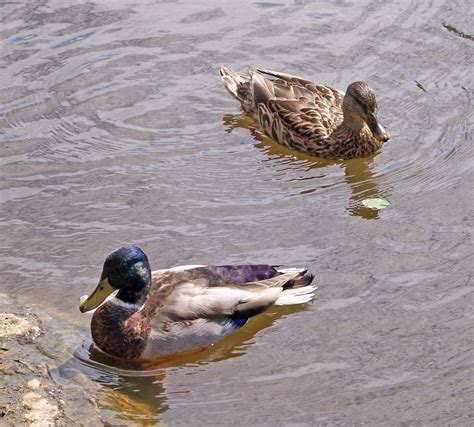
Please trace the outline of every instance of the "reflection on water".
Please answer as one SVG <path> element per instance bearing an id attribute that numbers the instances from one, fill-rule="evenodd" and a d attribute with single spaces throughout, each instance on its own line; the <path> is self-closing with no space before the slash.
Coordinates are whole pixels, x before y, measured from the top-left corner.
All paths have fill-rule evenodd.
<path id="1" fill-rule="evenodd" d="M 105 419 L 110 419 L 114 425 L 119 422 L 138 422 L 144 424 L 154 423 L 160 420 L 160 416 L 167 408 L 165 390 L 163 384 L 165 377 L 165 370 L 157 370 L 145 376 L 133 375 L 131 371 L 125 373 L 104 367 L 100 368 L 100 364 L 87 364 L 81 363 L 75 358 L 71 358 L 60 366 L 50 370 L 51 377 L 57 382 L 74 380 L 83 375 L 92 380 L 95 387 L 94 399 Z M 78 358 L 82 357 L 79 353 Z"/>
<path id="2" fill-rule="evenodd" d="M 262 150 L 272 159 L 279 160 L 292 165 L 303 172 L 299 179 L 307 181 L 307 171 L 313 169 L 324 168 L 331 165 L 339 165 L 344 171 L 344 179 L 351 190 L 351 195 L 346 208 L 351 215 L 358 216 L 368 219 L 379 219 L 379 210 L 369 208 L 361 204 L 363 200 L 369 198 L 387 198 L 389 195 L 388 191 L 381 191 L 378 185 L 372 169 L 374 160 L 379 153 L 375 153 L 367 157 L 347 160 L 337 160 L 318 158 L 308 154 L 289 149 L 277 143 L 258 129 L 255 125 L 252 118 L 244 114 L 226 114 L 223 118 L 223 123 L 228 134 L 238 127 L 248 129 L 256 142 L 255 146 Z M 302 191 L 302 194 L 311 194 L 321 188 L 327 188 L 327 184 L 322 183 L 320 187 L 316 186 Z M 325 177 L 323 169 L 318 177 Z"/>
<path id="3" fill-rule="evenodd" d="M 160 420 L 160 416 L 167 408 L 166 404 L 167 400 L 164 386 L 165 372 L 161 373 L 157 372 L 150 376 L 124 376 L 119 374 L 107 373 L 100 373 L 92 374 L 91 378 L 102 387 L 98 396 L 99 400 L 98 403 L 101 410 L 113 413 L 115 422 L 124 421 L 132 422 L 153 423 Z"/>
<path id="4" fill-rule="evenodd" d="M 374 174 L 373 169 L 373 162 L 378 153 L 376 153 L 366 158 L 349 160 L 345 162 L 345 182 L 350 186 L 352 193 L 347 209 L 352 215 L 359 216 L 369 219 L 375 219 L 379 218 L 379 210 L 369 208 L 363 205 L 362 200 L 370 198 L 387 198 L 391 195 L 388 190 L 378 185 L 377 178 Z"/>
<path id="5" fill-rule="evenodd" d="M 130 422 L 140 420 L 141 423 L 155 423 L 161 420 L 160 414 L 164 413 L 167 409 L 167 396 L 165 384 L 166 375 L 173 375 L 179 368 L 194 366 L 204 366 L 208 364 L 242 356 L 246 354 L 247 348 L 255 342 L 255 335 L 289 315 L 303 311 L 306 305 L 274 307 L 262 314 L 250 319 L 244 327 L 209 348 L 188 351 L 165 357 L 140 362 L 124 361 L 109 356 L 99 350 L 92 344 L 84 344 L 74 352 L 75 357 L 49 372 L 56 381 L 73 378 L 77 375 L 83 374 L 102 386 L 98 393 L 98 404 L 100 408 L 113 414 L 116 421 L 126 421 Z M 190 390 L 182 389 L 180 393 L 187 394 Z M 307 308 L 313 304 L 306 304 Z"/>

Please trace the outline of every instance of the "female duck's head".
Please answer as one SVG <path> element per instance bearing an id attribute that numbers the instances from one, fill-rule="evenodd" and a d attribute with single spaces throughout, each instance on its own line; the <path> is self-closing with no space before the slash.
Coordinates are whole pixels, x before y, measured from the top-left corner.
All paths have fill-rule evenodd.
<path id="1" fill-rule="evenodd" d="M 365 82 L 358 81 L 351 83 L 348 87 L 342 103 L 342 108 L 344 115 L 344 121 L 345 125 L 352 128 L 358 132 L 366 123 L 373 135 L 379 141 L 385 142 L 390 139 L 390 135 L 381 124 L 378 118 L 378 108 L 375 93 Z"/>
<path id="2" fill-rule="evenodd" d="M 127 245 L 121 247 L 109 254 L 104 263 L 103 269 L 99 283 L 94 291 L 80 306 L 80 311 L 85 312 L 96 308 L 112 293 L 117 290 L 119 291 L 115 297 L 126 303 L 139 305 L 143 303 L 148 293 L 151 281 L 151 271 L 148 259 L 145 253 L 138 247 L 131 245 Z"/>

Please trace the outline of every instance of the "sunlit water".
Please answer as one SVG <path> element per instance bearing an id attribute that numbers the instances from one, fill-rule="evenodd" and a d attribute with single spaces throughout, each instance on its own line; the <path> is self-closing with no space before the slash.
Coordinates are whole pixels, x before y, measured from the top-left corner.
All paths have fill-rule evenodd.
<path id="1" fill-rule="evenodd" d="M 0 3 L 0 89 L 2 240 L 0 290 L 42 306 L 49 316 L 48 326 L 66 342 L 71 358 L 52 372 L 57 381 L 72 381 L 82 374 L 91 379 L 103 421 L 113 424 L 128 421 L 177 425 L 310 425 L 406 423 L 412 425 L 472 425 L 474 385 L 472 254 L 473 173 L 472 122 L 474 27 L 468 1 L 336 2 L 284 1 L 88 2 L 44 0 Z M 274 309 L 252 320 L 246 327 L 213 348 L 157 362 L 154 366 L 104 368 L 111 363 L 90 351 L 89 316 L 78 313 L 78 297 L 94 289 L 105 254 L 125 242 L 139 244 L 148 254 L 155 269 L 185 263 L 266 262 L 311 268 L 320 286 L 315 304 L 281 310 Z M 250 64 L 288 72 L 344 89 L 353 80 L 365 80 L 377 91 L 381 120 L 394 136 L 381 152 L 362 160 L 324 161 L 290 151 L 255 133 L 221 84 L 218 72 L 220 63 L 240 70 Z M 363 207 L 362 200 L 376 197 L 388 199 L 390 207 L 380 212 Z"/>

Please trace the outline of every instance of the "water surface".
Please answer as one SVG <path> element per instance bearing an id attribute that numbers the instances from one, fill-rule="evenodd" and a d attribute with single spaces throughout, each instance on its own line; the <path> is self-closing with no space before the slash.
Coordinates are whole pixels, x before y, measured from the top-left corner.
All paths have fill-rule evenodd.
<path id="1" fill-rule="evenodd" d="M 89 317 L 78 312 L 79 296 L 90 292 L 96 284 L 105 255 L 122 243 L 136 243 L 146 251 L 155 269 L 185 263 L 266 262 L 311 268 L 320 286 L 317 301 L 311 305 L 269 311 L 214 348 L 165 361 L 146 377 L 83 367 L 73 359 L 55 373 L 65 382 L 79 371 L 91 379 L 103 421 L 115 424 L 129 420 L 144 424 L 197 425 L 317 425 L 353 424 L 468 425 L 473 423 L 474 380 L 472 251 L 473 173 L 472 122 L 474 30 L 468 1 L 381 2 L 319 1 L 230 2 L 212 1 L 88 2 L 45 0 L 0 4 L 0 121 L 2 232 L 0 290 L 42 306 L 70 351 L 89 358 Z M 362 160 L 326 161 L 288 151 L 255 134 L 221 84 L 218 73 L 220 63 L 239 69 L 252 65 L 288 72 L 344 89 L 352 80 L 366 80 L 377 92 L 381 119 L 394 136 L 381 152 Z M 367 197 L 385 197 L 392 205 L 383 211 L 373 211 L 360 204 Z"/>

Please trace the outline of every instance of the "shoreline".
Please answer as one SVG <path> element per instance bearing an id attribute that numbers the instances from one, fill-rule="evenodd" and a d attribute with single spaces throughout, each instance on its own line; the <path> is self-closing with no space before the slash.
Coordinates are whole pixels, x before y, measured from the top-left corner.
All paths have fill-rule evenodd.
<path id="1" fill-rule="evenodd" d="M 23 308 L 12 298 L 4 294 L 0 298 L 0 375 L 2 379 L 0 386 L 0 425 L 25 425 L 34 426 L 57 425 L 89 425 L 102 424 L 95 398 L 74 380 L 66 380 L 56 381 L 51 375 L 51 370 L 66 362 L 71 357 L 63 351 L 65 345 L 57 334 L 47 329 L 34 307 Z"/>

